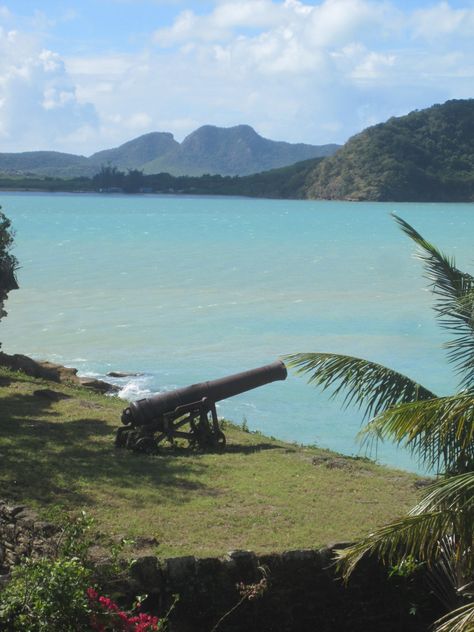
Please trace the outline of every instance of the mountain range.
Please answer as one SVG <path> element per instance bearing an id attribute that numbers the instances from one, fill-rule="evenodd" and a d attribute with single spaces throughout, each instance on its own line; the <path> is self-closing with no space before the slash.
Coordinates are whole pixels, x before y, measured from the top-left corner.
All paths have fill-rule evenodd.
<path id="1" fill-rule="evenodd" d="M 307 159 L 332 155 L 340 146 L 335 144 L 320 145 L 296 144 L 269 140 L 259 135 L 251 126 L 244 125 L 227 128 L 205 125 L 194 131 L 179 144 L 169 132 L 152 132 L 129 141 L 115 148 L 100 151 L 88 157 L 72 154 L 49 151 L 37 151 L 18 153 L 0 153 L 0 173 L 7 175 L 30 175 L 69 178 L 84 176 L 90 177 L 97 173 L 104 164 L 123 170 L 140 170 L 147 174 L 166 172 L 175 176 L 185 175 L 196 176 L 205 174 L 236 175 L 245 175 L 282 167 Z"/>

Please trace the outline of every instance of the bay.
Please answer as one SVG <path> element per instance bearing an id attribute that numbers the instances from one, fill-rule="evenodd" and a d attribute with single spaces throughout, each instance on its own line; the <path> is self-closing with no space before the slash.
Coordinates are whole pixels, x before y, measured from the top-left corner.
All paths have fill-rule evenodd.
<path id="1" fill-rule="evenodd" d="M 303 351 L 326 351 L 363 356 L 407 374 L 441 395 L 456 387 L 456 377 L 448 366 L 442 344 L 448 339 L 435 322 L 431 297 L 412 243 L 402 234 L 389 214 L 395 212 L 443 250 L 455 256 L 458 267 L 470 271 L 474 221 L 473 204 L 425 204 L 266 200 L 209 197 L 18 193 L 1 193 L 0 203 L 16 229 L 15 252 L 21 267 L 18 274 L 21 290 L 11 293 L 7 305 L 8 317 L 0 323 L 0 338 L 4 352 L 25 354 L 77 367 L 82 375 L 105 376 L 110 370 L 142 373 L 137 377 L 118 380 L 123 398 L 138 398 L 154 392 L 222 376 L 266 364 L 288 353 Z M 290 374 L 289 378 L 220 403 L 219 414 L 273 436 L 300 443 L 316 444 L 347 454 L 361 454 L 355 438 L 362 421 L 360 412 L 353 408 L 342 412 L 339 403 L 305 383 L 304 378 Z M 414 470 L 418 467 L 406 452 L 385 444 L 373 456 L 383 463 Z"/>

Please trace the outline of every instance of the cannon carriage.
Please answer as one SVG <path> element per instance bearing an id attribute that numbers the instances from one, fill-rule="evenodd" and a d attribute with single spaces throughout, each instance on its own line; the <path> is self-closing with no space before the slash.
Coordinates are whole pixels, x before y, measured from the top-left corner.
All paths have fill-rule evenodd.
<path id="1" fill-rule="evenodd" d="M 268 365 L 215 380 L 204 382 L 167 392 L 160 393 L 151 397 L 130 403 L 124 410 L 121 418 L 123 426 L 118 429 L 116 435 L 116 446 L 150 454 L 157 453 L 160 443 L 167 441 L 173 445 L 177 438 L 187 440 L 189 447 L 204 450 L 224 450 L 226 443 L 226 438 L 219 425 L 216 409 L 216 402 L 220 401 L 275 381 L 287 379 L 287 371 L 283 362 L 277 361 Z"/>

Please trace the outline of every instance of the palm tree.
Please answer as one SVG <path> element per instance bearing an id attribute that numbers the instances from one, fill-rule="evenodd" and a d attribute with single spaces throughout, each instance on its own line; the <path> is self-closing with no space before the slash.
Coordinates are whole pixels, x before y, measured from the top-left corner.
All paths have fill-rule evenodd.
<path id="1" fill-rule="evenodd" d="M 472 632 L 474 628 L 474 319 L 474 277 L 457 269 L 454 259 L 448 257 L 427 241 L 411 226 L 399 217 L 393 216 L 401 228 L 418 246 L 418 256 L 423 262 L 435 300 L 435 309 L 440 325 L 452 332 L 452 339 L 447 343 L 448 357 L 460 377 L 458 391 L 453 395 L 441 398 L 414 380 L 388 368 L 364 359 L 328 353 L 297 353 L 287 357 L 288 363 L 300 373 L 309 374 L 309 382 L 325 389 L 332 389 L 332 396 L 343 395 L 343 406 L 354 404 L 361 408 L 367 422 L 359 436 L 363 443 L 388 439 L 406 447 L 416 455 L 421 464 L 437 472 L 438 478 L 425 492 L 419 503 L 404 517 L 373 532 L 338 554 L 340 567 L 346 581 L 362 557 L 372 553 L 388 564 L 401 563 L 414 559 L 427 565 L 434 586 L 450 612 L 435 624 L 437 632 Z"/>

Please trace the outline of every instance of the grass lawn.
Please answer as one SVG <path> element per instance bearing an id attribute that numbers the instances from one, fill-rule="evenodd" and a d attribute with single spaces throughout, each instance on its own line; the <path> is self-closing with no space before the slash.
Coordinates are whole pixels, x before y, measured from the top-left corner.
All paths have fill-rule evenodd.
<path id="1" fill-rule="evenodd" d="M 378 466 L 366 460 L 346 458 L 316 448 L 302 447 L 274 440 L 257 433 L 249 433 L 226 422 L 227 450 L 224 454 L 176 453 L 169 449 L 161 456 L 147 456 L 113 448 L 114 430 L 120 423 L 120 414 L 126 403 L 120 400 L 95 394 L 85 389 L 43 381 L 0 368 L 0 498 L 23 503 L 44 511 L 59 506 L 68 511 L 83 509 L 94 518 L 100 531 L 136 538 L 156 537 L 157 546 L 144 545 L 143 551 L 165 557 L 183 555 L 220 555 L 232 549 L 249 549 L 260 553 L 299 548 L 314 548 L 335 541 L 347 541 L 397 517 L 414 504 L 417 495 L 415 475 Z M 47 388 L 69 397 L 54 402 L 33 392 Z"/>

